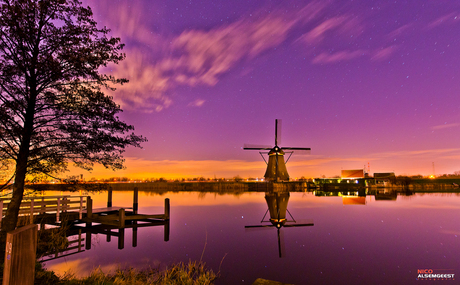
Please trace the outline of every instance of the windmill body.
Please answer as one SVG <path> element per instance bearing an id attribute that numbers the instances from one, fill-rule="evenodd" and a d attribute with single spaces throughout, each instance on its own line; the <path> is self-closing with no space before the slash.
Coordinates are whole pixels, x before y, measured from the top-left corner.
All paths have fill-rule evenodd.
<path id="1" fill-rule="evenodd" d="M 268 154 L 269 158 L 266 171 L 264 176 L 266 181 L 289 181 L 289 174 L 288 174 L 284 158 L 285 152 L 281 149 L 275 146 Z"/>
<path id="2" fill-rule="evenodd" d="M 311 148 L 295 147 L 282 147 L 278 146 L 278 120 L 275 120 L 275 147 L 244 147 L 245 150 L 259 150 L 263 158 L 263 151 L 268 151 L 268 157 L 267 168 L 264 177 L 265 177 L 265 181 L 272 182 L 289 181 L 289 175 L 287 171 L 285 159 L 285 154 L 289 152 L 291 156 L 293 152 L 304 151 L 309 151 Z"/>

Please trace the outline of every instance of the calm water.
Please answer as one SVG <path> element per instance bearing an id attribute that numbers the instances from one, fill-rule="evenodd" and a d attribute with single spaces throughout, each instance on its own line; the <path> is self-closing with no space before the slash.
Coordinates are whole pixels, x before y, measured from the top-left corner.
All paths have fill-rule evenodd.
<path id="1" fill-rule="evenodd" d="M 294 284 L 418 284 L 431 281 L 417 280 L 417 269 L 432 269 L 436 273 L 460 274 L 460 196 L 455 193 L 431 194 L 416 194 L 409 196 L 394 196 L 381 200 L 372 195 L 361 198 L 333 196 L 319 197 L 312 193 L 290 192 L 287 208 L 298 224 L 314 222 L 314 226 L 298 227 L 284 227 L 280 229 L 280 243 L 278 243 L 277 229 L 273 227 L 246 229 L 250 225 L 261 225 L 261 221 L 268 208 L 265 193 L 247 193 L 237 196 L 195 192 L 158 194 L 151 192 L 139 192 L 139 213 L 146 214 L 163 213 L 164 198 L 171 198 L 170 241 L 164 241 L 164 226 L 138 228 L 137 233 L 137 245 L 133 248 L 133 229 L 125 229 L 124 249 L 118 249 L 118 237 L 112 237 L 109 243 L 105 235 L 91 235 L 91 249 L 58 259 L 46 262 L 46 268 L 62 273 L 70 269 L 79 276 L 88 275 L 92 269 L 100 266 L 105 272 L 121 266 L 132 266 L 138 268 L 189 260 L 202 260 L 216 272 L 220 269 L 221 276 L 215 284 L 252 284 L 258 277 Z M 132 192 L 116 191 L 113 195 L 113 206 L 130 206 L 132 202 Z M 96 207 L 105 207 L 107 193 L 92 194 Z M 458 282 L 460 277 L 453 281 L 442 281 L 450 283 Z"/>

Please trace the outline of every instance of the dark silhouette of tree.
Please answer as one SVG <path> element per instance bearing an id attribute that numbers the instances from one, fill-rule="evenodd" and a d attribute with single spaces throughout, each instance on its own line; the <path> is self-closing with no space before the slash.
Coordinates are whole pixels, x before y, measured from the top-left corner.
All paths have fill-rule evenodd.
<path id="1" fill-rule="evenodd" d="M 395 184 L 403 186 L 404 188 L 408 188 L 409 186 L 412 182 L 412 178 L 408 176 L 397 176 L 395 180 Z"/>
<path id="2" fill-rule="evenodd" d="M 108 37 L 108 28 L 97 28 L 90 7 L 84 7 L 76 0 L 0 0 L 0 159 L 15 162 L 15 173 L 12 198 L 2 223 L 2 234 L 15 229 L 19 207 L 23 196 L 26 174 L 44 173 L 50 176 L 65 170 L 69 161 L 84 169 L 91 169 L 94 163 L 102 163 L 106 168 L 118 169 L 123 167 L 122 153 L 127 145 L 138 147 L 146 138 L 133 134 L 134 127 L 119 120 L 117 114 L 122 110 L 111 98 L 102 92 L 108 89 L 114 90 L 113 85 L 126 83 L 127 79 L 116 79 L 99 71 L 110 63 L 116 64 L 125 58 L 119 38 Z"/>

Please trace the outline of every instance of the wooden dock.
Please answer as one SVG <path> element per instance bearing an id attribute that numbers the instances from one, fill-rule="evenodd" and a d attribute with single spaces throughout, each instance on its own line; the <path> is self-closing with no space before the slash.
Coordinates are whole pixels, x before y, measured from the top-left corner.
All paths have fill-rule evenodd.
<path id="1" fill-rule="evenodd" d="M 137 208 L 133 204 L 133 209 L 112 206 L 104 208 L 92 209 L 92 199 L 88 196 L 85 210 L 83 210 L 84 218 L 80 221 L 87 223 L 99 223 L 105 225 L 109 225 L 114 226 L 120 228 L 124 228 L 127 221 L 142 221 L 147 222 L 162 221 L 169 220 L 170 212 L 170 202 L 169 198 L 165 198 L 165 210 L 163 214 L 154 214 L 150 215 L 144 214 L 138 214 Z"/>
<path id="2" fill-rule="evenodd" d="M 53 196 L 44 196 L 24 197 L 20 207 L 19 216 L 23 216 L 30 219 L 30 223 L 59 225 L 64 221 L 76 224 L 81 223 L 85 223 L 90 226 L 94 223 L 120 228 L 124 228 L 134 222 L 142 222 L 151 223 L 169 221 L 170 215 L 170 203 L 169 198 L 165 198 L 165 208 L 164 213 L 158 214 L 138 214 L 138 190 L 136 187 L 133 192 L 133 208 L 112 206 L 112 190 L 109 188 L 107 207 L 103 208 L 93 208 L 93 202 L 91 196 L 73 196 L 69 195 Z M 2 212 L 0 216 L 0 224 L 11 198 L 0 198 L 0 208 Z"/>
<path id="3" fill-rule="evenodd" d="M 125 228 L 131 229 L 132 235 L 132 247 L 137 247 L 138 228 L 161 226 L 164 228 L 164 242 L 169 241 L 170 231 L 170 201 L 167 197 L 164 202 L 164 213 L 158 214 L 138 214 L 138 188 L 133 190 L 133 207 L 118 207 L 112 205 L 112 192 L 109 188 L 107 200 L 107 207 L 101 208 L 93 208 L 93 199 L 89 196 L 73 196 L 69 195 L 51 196 L 42 196 L 24 197 L 21 204 L 19 212 L 21 224 L 35 223 L 40 225 L 40 231 L 51 231 L 56 229 L 45 225 L 57 226 L 64 230 L 69 246 L 63 249 L 56 249 L 51 252 L 47 252 L 40 258 L 40 262 L 44 262 L 72 255 L 91 249 L 91 242 L 93 234 L 105 235 L 108 243 L 114 237 L 118 239 L 118 249 L 123 249 L 125 246 Z M 10 202 L 10 198 L 0 198 L 0 224 Z"/>

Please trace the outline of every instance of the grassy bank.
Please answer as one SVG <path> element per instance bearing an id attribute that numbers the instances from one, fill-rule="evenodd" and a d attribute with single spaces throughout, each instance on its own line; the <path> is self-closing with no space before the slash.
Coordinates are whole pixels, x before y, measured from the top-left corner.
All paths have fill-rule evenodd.
<path id="1" fill-rule="evenodd" d="M 173 285 L 177 284 L 192 285 L 198 284 L 203 285 L 212 284 L 217 278 L 219 273 L 214 273 L 211 269 L 207 269 L 204 262 L 200 261 L 190 261 L 186 263 L 181 262 L 167 266 L 163 271 L 159 267 L 140 270 L 134 268 L 118 269 L 114 272 L 103 272 L 99 267 L 93 270 L 90 276 L 80 278 L 69 272 L 61 276 L 57 275 L 52 271 L 46 270 L 41 262 L 36 261 L 35 276 L 35 284 L 72 285 L 119 285 L 164 284 Z M 66 233 L 68 227 L 67 223 L 63 222 L 61 227 L 55 228 L 45 229 L 38 231 L 37 252 L 37 260 L 44 256 L 54 252 L 59 252 L 66 249 L 69 245 Z M 21 216 L 18 221 L 18 227 L 30 224 L 30 218 L 27 216 Z M 3 257 L 0 263 L 0 285 L 3 281 Z M 4 258 L 5 241 L 0 241 L 0 253 Z"/>
<path id="2" fill-rule="evenodd" d="M 78 278 L 72 274 L 68 273 L 62 276 L 57 276 L 54 272 L 46 270 L 38 262 L 36 267 L 35 284 L 77 285 L 138 285 L 144 284 L 179 285 L 203 285 L 212 284 L 217 279 L 217 275 L 212 270 L 208 270 L 203 262 L 194 262 L 190 261 L 187 263 L 180 263 L 167 267 L 164 271 L 157 268 L 151 268 L 144 270 L 139 270 L 131 268 L 125 269 L 119 269 L 112 273 L 106 273 L 98 268 L 93 271 L 88 277 Z"/>

